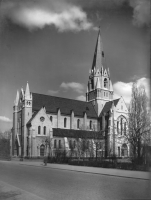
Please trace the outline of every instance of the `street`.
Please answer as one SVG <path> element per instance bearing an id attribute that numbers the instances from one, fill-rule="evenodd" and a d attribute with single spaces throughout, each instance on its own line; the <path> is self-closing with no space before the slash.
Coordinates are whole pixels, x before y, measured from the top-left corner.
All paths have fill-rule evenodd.
<path id="1" fill-rule="evenodd" d="M 79 172 L 48 168 L 41 165 L 40 167 L 16 164 L 9 162 L 0 162 L 0 199 L 11 199 L 11 193 L 14 200 L 32 199 L 61 200 L 104 200 L 108 199 L 112 200 L 131 199 L 144 199 L 148 197 L 149 189 L 149 181 L 141 179 L 125 178 L 121 177 L 101 175 L 88 173 Z M 26 193 L 26 199 L 23 194 Z"/>

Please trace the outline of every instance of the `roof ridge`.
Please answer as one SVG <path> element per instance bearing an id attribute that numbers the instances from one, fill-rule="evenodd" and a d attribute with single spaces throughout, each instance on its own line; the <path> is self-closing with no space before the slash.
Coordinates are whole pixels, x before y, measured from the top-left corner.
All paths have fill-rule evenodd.
<path id="1" fill-rule="evenodd" d="M 91 103 L 89 102 L 88 102 L 80 100 L 68 98 L 63 97 L 59 97 L 50 95 L 43 94 L 32 92 L 32 94 L 36 94 L 45 96 L 58 98 L 63 99 L 77 101 L 87 103 Z"/>

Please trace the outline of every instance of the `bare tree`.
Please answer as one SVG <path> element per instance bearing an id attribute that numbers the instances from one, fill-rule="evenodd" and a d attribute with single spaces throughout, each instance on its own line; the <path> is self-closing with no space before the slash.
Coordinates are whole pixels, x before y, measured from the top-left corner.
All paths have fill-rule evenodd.
<path id="1" fill-rule="evenodd" d="M 2 132 L 0 130 L 0 139 L 4 139 L 2 138 L 6 139 L 10 139 L 11 137 L 11 130 L 6 131 Z"/>
<path id="2" fill-rule="evenodd" d="M 88 141 L 89 143 L 89 141 L 86 135 L 83 135 L 81 139 L 81 147 L 82 155 L 84 158 L 85 154 L 87 158 L 87 153 L 89 149 Z"/>
<path id="3" fill-rule="evenodd" d="M 76 150 L 78 159 L 79 161 L 82 155 L 82 142 L 81 138 L 78 138 L 77 136 L 76 141 Z"/>
<path id="4" fill-rule="evenodd" d="M 75 153 L 75 139 L 74 142 L 71 138 L 69 141 L 70 155 L 71 159 L 74 155 Z"/>
<path id="5" fill-rule="evenodd" d="M 131 147 L 132 153 L 134 160 L 138 159 L 138 161 L 139 161 L 141 157 L 142 145 L 144 144 L 148 144 L 149 140 L 150 130 L 150 123 L 149 112 L 147 109 L 148 100 L 146 94 L 144 86 L 137 86 L 137 82 L 135 82 L 132 87 L 132 95 L 130 104 L 129 108 L 128 129 L 127 134 L 125 134 L 125 137 Z"/>

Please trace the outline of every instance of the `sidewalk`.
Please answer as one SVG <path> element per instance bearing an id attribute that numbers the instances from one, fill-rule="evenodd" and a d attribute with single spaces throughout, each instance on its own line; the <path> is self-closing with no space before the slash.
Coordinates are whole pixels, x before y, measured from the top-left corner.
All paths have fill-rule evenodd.
<path id="1" fill-rule="evenodd" d="M 33 161 L 33 160 L 30 161 L 26 159 L 23 160 L 25 161 L 19 161 L 19 158 L 18 160 L 6 161 L 4 162 L 17 163 L 15 164 L 26 165 L 40 167 L 50 168 L 54 169 L 65 170 L 81 172 L 86 173 L 90 173 L 102 175 L 113 176 L 129 178 L 141 179 L 148 180 L 151 178 L 151 172 L 149 172 L 133 171 L 127 170 L 114 169 L 104 168 L 91 167 L 81 166 L 75 166 L 64 164 L 58 164 L 48 163 L 47 166 L 44 166 L 44 164 L 42 160 L 41 161 L 37 160 Z"/>
<path id="2" fill-rule="evenodd" d="M 5 200 L 4 199 L 14 200 L 12 199 L 17 200 L 46 200 L 42 198 L 37 196 L 37 195 L 31 193 L 19 188 L 9 184 L 2 181 L 0 181 L 0 199 L 3 200 L 1 199 Z"/>

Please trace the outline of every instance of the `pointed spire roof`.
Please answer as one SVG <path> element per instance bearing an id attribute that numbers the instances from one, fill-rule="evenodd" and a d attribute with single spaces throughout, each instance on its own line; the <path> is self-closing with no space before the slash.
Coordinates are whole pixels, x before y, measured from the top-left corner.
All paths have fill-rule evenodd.
<path id="1" fill-rule="evenodd" d="M 107 72 L 108 70 L 108 75 L 110 78 L 110 71 L 108 67 Z"/>
<path id="2" fill-rule="evenodd" d="M 14 102 L 14 105 L 17 106 L 18 106 L 19 98 L 19 93 L 17 89 L 17 91 L 16 98 Z"/>
<path id="3" fill-rule="evenodd" d="M 100 81 L 98 77 L 97 79 L 96 85 L 96 89 L 101 89 Z"/>
<path id="4" fill-rule="evenodd" d="M 24 98 L 24 91 L 22 86 L 21 90 L 20 95 L 22 98 L 23 100 Z"/>
<path id="5" fill-rule="evenodd" d="M 100 69 L 102 67 L 102 63 L 104 56 L 103 46 L 101 38 L 100 27 L 99 29 L 98 36 L 95 50 L 94 55 L 92 67 L 92 69 L 93 71 L 96 67 L 96 69 Z"/>
<path id="6" fill-rule="evenodd" d="M 27 82 L 25 93 L 25 98 L 30 98 L 30 91 L 28 81 Z"/>

